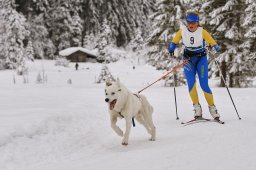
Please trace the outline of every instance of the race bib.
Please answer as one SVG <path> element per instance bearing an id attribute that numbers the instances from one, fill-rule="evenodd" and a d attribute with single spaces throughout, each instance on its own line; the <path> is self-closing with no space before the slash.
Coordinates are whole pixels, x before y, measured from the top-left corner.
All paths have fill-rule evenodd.
<path id="1" fill-rule="evenodd" d="M 202 27 L 198 27 L 198 29 L 194 32 L 190 32 L 187 28 L 186 26 L 182 26 L 181 28 L 182 32 L 181 30 L 182 36 L 182 41 L 184 45 L 188 48 L 202 48 L 203 46 L 203 29 Z"/>

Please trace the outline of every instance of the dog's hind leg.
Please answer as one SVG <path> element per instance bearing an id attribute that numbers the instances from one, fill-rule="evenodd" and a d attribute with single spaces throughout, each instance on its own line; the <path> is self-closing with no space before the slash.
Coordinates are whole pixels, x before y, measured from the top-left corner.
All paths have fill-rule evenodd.
<path id="1" fill-rule="evenodd" d="M 145 121 L 143 117 L 140 112 L 135 116 L 135 118 L 139 123 L 143 125 L 149 134 L 151 134 L 151 130 Z"/>
<path id="2" fill-rule="evenodd" d="M 152 109 L 148 110 L 147 110 L 143 113 L 143 117 L 145 121 L 145 123 L 148 127 L 149 125 L 151 137 L 150 139 L 151 141 L 155 141 L 156 137 L 156 129 L 153 123 L 152 116 Z"/>
<path id="3" fill-rule="evenodd" d="M 153 123 L 152 116 L 152 114 L 150 114 L 145 117 L 147 117 L 146 120 L 147 123 L 150 127 L 151 131 L 151 135 L 152 135 L 150 139 L 151 141 L 155 141 L 156 137 L 156 129 Z"/>
<path id="4" fill-rule="evenodd" d="M 123 131 L 116 125 L 117 119 L 117 117 L 112 116 L 111 119 L 111 126 L 114 131 L 120 136 L 123 137 Z"/>
<path id="5" fill-rule="evenodd" d="M 150 128 L 150 132 L 151 136 L 150 140 L 154 141 L 156 137 L 156 132 L 154 124 L 153 125 L 152 114 L 154 109 L 153 108 L 149 103 L 145 96 L 141 95 L 142 101 L 142 108 L 143 108 L 141 112 L 144 120 L 145 120 L 146 125 Z"/>

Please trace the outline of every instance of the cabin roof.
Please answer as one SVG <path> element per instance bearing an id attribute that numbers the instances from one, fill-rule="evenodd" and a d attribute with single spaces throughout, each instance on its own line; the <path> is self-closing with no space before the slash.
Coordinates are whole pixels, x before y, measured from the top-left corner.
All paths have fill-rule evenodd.
<path id="1" fill-rule="evenodd" d="M 63 50 L 59 51 L 59 55 L 62 56 L 64 56 L 65 57 L 70 55 L 78 51 L 80 51 L 92 56 L 96 57 L 97 55 L 97 53 L 95 51 L 89 50 L 85 48 L 81 47 L 70 47 L 68 48 L 67 48 Z"/>

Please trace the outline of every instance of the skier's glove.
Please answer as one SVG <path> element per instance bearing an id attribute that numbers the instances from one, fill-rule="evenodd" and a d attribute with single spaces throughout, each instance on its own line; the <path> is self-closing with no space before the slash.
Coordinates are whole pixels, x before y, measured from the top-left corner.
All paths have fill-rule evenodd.
<path id="1" fill-rule="evenodd" d="M 172 42 L 169 44 L 169 49 L 168 49 L 171 57 L 175 56 L 174 55 L 174 51 L 176 47 L 176 44 Z"/>
<path id="2" fill-rule="evenodd" d="M 174 52 L 169 52 L 171 58 L 174 58 Z"/>
<path id="3" fill-rule="evenodd" d="M 214 54 L 218 54 L 220 52 L 220 48 L 216 43 L 213 47 L 213 50 L 212 50 Z"/>

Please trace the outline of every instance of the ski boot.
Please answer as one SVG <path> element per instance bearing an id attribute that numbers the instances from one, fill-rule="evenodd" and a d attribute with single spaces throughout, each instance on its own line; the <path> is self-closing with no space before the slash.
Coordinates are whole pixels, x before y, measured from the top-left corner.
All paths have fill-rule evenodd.
<path id="1" fill-rule="evenodd" d="M 195 119 L 202 118 L 202 109 L 200 104 L 198 103 L 199 104 L 195 104 L 193 105 L 195 113 L 194 116 Z"/>
<path id="2" fill-rule="evenodd" d="M 219 120 L 220 116 L 220 115 L 217 110 L 215 105 L 211 105 L 213 106 L 209 106 L 209 111 L 211 115 L 215 120 Z"/>

